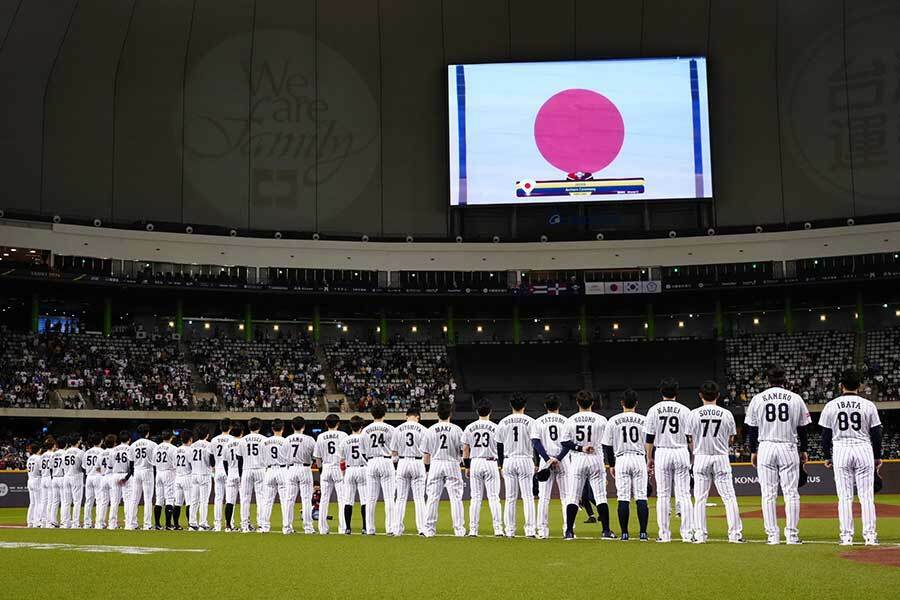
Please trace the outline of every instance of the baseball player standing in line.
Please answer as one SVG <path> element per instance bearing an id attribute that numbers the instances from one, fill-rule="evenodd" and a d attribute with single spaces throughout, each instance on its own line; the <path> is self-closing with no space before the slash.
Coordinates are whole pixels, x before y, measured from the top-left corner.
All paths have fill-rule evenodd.
<path id="1" fill-rule="evenodd" d="M 231 425 L 230 432 L 232 439 L 228 444 L 225 451 L 227 458 L 224 465 L 226 474 L 225 483 L 225 531 L 231 531 L 237 529 L 233 523 L 234 507 L 239 496 L 241 476 L 241 470 L 239 466 L 241 442 L 244 432 L 242 422 L 236 422 Z"/>
<path id="2" fill-rule="evenodd" d="M 745 422 L 751 454 L 751 463 L 757 468 L 762 497 L 762 506 L 765 528 L 770 546 L 780 544 L 776 507 L 779 482 L 784 498 L 786 521 L 784 532 L 787 544 L 801 544 L 798 531 L 800 498 L 798 490 L 800 465 L 807 463 L 807 427 L 811 422 L 809 412 L 802 398 L 784 387 L 787 383 L 785 370 L 777 366 L 768 368 L 767 377 L 770 388 L 753 397 L 746 411 Z"/>
<path id="3" fill-rule="evenodd" d="M 172 444 L 174 437 L 172 430 L 162 430 L 161 435 L 162 441 L 156 447 L 153 458 L 153 465 L 156 471 L 155 486 L 154 527 L 155 531 L 161 529 L 160 517 L 164 507 L 165 513 L 165 529 L 169 531 L 172 527 L 172 519 L 174 515 L 175 493 L 175 469 L 177 454 L 177 448 Z"/>
<path id="4" fill-rule="evenodd" d="M 366 474 L 367 488 L 366 494 L 367 500 L 367 530 L 370 535 L 375 535 L 375 510 L 380 490 L 384 502 L 385 520 L 385 533 L 392 536 L 395 530 L 393 522 L 396 471 L 392 459 L 391 448 L 393 443 L 394 427 L 384 422 L 386 407 L 382 402 L 375 402 L 371 408 L 371 412 L 374 422 L 366 426 L 362 431 L 364 439 L 364 453 L 368 459 Z"/>
<path id="5" fill-rule="evenodd" d="M 562 452 L 561 444 L 568 424 L 568 419 L 559 414 L 560 402 L 556 394 L 547 394 L 544 404 L 548 412 L 535 420 L 531 432 L 532 443 L 540 459 L 539 469 L 550 468 L 550 458 L 559 456 Z M 540 540 L 549 536 L 549 507 L 554 483 L 556 484 L 560 500 L 564 507 L 569 494 L 568 484 L 570 460 L 562 459 L 562 461 L 556 460 L 547 480 L 539 483 L 536 525 L 536 535 Z M 563 507 L 562 513 L 564 530 L 566 525 L 566 511 Z"/>
<path id="6" fill-rule="evenodd" d="M 111 454 L 112 464 L 112 475 L 109 481 L 109 529 L 117 529 L 119 508 L 120 503 L 127 507 L 131 501 L 131 485 L 130 478 L 134 471 L 133 455 L 129 444 L 130 440 L 130 432 L 122 430 L 119 434 L 118 443 L 113 449 Z"/>
<path id="7" fill-rule="evenodd" d="M 263 501 L 258 501 L 258 511 L 259 533 L 268 533 L 271 528 L 271 515 L 276 497 L 279 497 L 281 504 L 285 503 L 287 499 L 287 471 L 289 450 L 283 434 L 284 426 L 282 419 L 275 418 L 272 423 L 273 435 L 265 439 L 263 446 L 263 450 L 267 458 L 267 467 L 263 485 Z M 283 531 L 286 535 L 289 531 L 284 531 L 284 527 L 291 527 L 292 523 L 283 523 Z"/>
<path id="8" fill-rule="evenodd" d="M 645 456 L 645 445 L 641 440 L 646 424 L 646 417 L 635 412 L 638 401 L 638 395 L 633 389 L 626 389 L 621 400 L 623 412 L 610 418 L 604 430 L 602 441 L 604 458 L 610 466 L 610 474 L 615 480 L 617 495 L 617 509 L 622 541 L 629 541 L 630 499 L 635 499 L 640 531 L 640 541 L 647 541 L 647 527 L 649 519 L 649 510 L 647 500 L 648 468 Z M 574 539 L 567 531 L 566 539 Z"/>
<path id="9" fill-rule="evenodd" d="M 82 502 L 84 493 L 83 451 L 81 447 L 82 440 L 80 434 L 72 434 L 70 446 L 64 455 L 65 479 L 64 478 L 61 518 L 63 528 L 80 528 Z"/>
<path id="10" fill-rule="evenodd" d="M 513 394 L 510 400 L 512 413 L 500 421 L 497 428 L 498 462 L 503 470 L 505 489 L 505 532 L 507 537 L 515 537 L 516 527 L 516 498 L 521 497 L 523 501 L 525 522 L 524 529 L 526 537 L 535 537 L 535 507 L 532 480 L 534 475 L 533 448 L 530 435 L 533 419 L 525 414 L 526 398 L 520 394 Z"/>
<path id="11" fill-rule="evenodd" d="M 690 417 L 690 410 L 684 405 L 676 401 L 679 389 L 678 382 L 670 378 L 666 378 L 661 382 L 659 390 L 662 400 L 649 409 L 645 420 L 646 450 L 648 461 L 648 470 L 654 470 L 657 487 L 657 499 L 656 512 L 659 531 L 657 541 L 663 543 L 671 542 L 670 516 L 673 487 L 677 503 L 684 508 L 680 516 L 680 533 L 683 542 L 693 542 L 693 536 L 691 492 L 690 488 L 691 466 L 690 441 L 687 437 L 686 430 Z"/>
<path id="12" fill-rule="evenodd" d="M 362 432 L 364 421 L 360 416 L 353 416 L 350 420 L 351 434 L 345 437 L 340 443 L 339 450 L 341 464 L 346 466 L 343 478 L 343 489 L 342 510 L 346 527 L 343 531 L 347 535 L 351 534 L 352 509 L 355 499 L 358 495 L 362 520 L 361 535 L 368 535 L 366 506 L 367 500 L 366 470 L 365 441 Z M 320 526 L 322 521 L 320 515 Z"/>
<path id="13" fill-rule="evenodd" d="M 215 466 L 213 482 L 214 506 L 213 530 L 218 532 L 222 530 L 223 509 L 226 499 L 227 474 L 225 464 L 229 459 L 227 452 L 228 447 L 235 438 L 231 433 L 232 426 L 231 419 L 226 417 L 219 422 L 220 432 L 210 441 L 215 462 Z"/>
<path id="14" fill-rule="evenodd" d="M 112 450 L 117 444 L 117 439 L 115 435 L 111 434 L 104 437 L 103 442 L 103 447 L 100 456 L 100 474 L 98 490 L 96 497 L 96 516 L 94 525 L 96 529 L 106 529 L 107 523 L 110 495 L 110 489 L 112 466 Z"/>
<path id="15" fill-rule="evenodd" d="M 476 409 L 479 419 L 468 425 L 463 432 L 463 458 L 470 480 L 469 527 L 469 536 L 478 537 L 480 517 L 482 506 L 482 495 L 486 496 L 492 517 L 494 536 L 503 536 L 503 515 L 500 499 L 500 472 L 498 466 L 497 441 L 497 425 L 490 421 L 492 406 L 489 400 L 482 398 Z"/>
<path id="16" fill-rule="evenodd" d="M 195 429 L 195 440 L 191 447 L 191 466 L 192 492 L 189 519 L 189 525 L 192 531 L 202 530 L 206 531 L 210 530 L 208 522 L 208 506 L 212 483 L 212 476 L 215 459 L 213 455 L 213 449 L 209 441 L 209 430 L 206 424 L 200 423 Z"/>
<path id="17" fill-rule="evenodd" d="M 26 469 L 28 474 L 27 485 L 29 496 L 29 504 L 27 512 L 27 528 L 35 528 L 41 526 L 40 510 L 41 506 L 41 456 L 43 449 L 35 443 L 29 443 L 27 447 L 29 454 L 26 464 Z"/>
<path id="18" fill-rule="evenodd" d="M 63 490 L 64 476 L 65 472 L 64 467 L 64 455 L 67 444 L 66 437 L 59 437 L 51 455 L 51 488 L 48 520 L 50 527 L 59 527 L 59 515 Z"/>
<path id="19" fill-rule="evenodd" d="M 56 445 L 56 441 L 51 435 L 44 439 L 40 465 L 40 476 L 41 502 L 38 517 L 42 528 L 46 528 L 50 527 L 50 523 L 49 519 L 52 490 L 53 451 Z"/>
<path id="20" fill-rule="evenodd" d="M 89 529 L 93 527 L 93 521 L 95 501 L 99 497 L 102 480 L 101 470 L 102 448 L 102 435 L 98 433 L 92 433 L 90 437 L 90 442 L 92 447 L 86 450 L 82 458 L 83 469 L 86 473 L 84 499 L 84 512 L 83 529 Z"/>
<path id="21" fill-rule="evenodd" d="M 266 473 L 267 458 L 263 450 L 263 445 L 266 439 L 259 431 L 261 427 L 261 420 L 253 416 L 249 421 L 248 426 L 250 433 L 241 438 L 238 465 L 241 470 L 240 503 L 241 531 L 245 533 L 250 532 L 250 520 L 251 500 L 255 493 L 257 503 L 257 527 L 260 527 L 260 511 L 265 493 L 263 489 L 264 478 Z"/>
<path id="22" fill-rule="evenodd" d="M 132 478 L 132 492 L 130 502 L 126 508 L 126 529 L 138 529 L 138 508 L 143 497 L 144 505 L 143 526 L 144 530 L 150 530 L 153 526 L 152 520 L 153 494 L 155 483 L 153 467 L 153 459 L 157 444 L 149 439 L 150 427 L 146 424 L 140 424 L 137 429 L 138 439 L 133 442 L 131 446 L 134 463 L 134 474 Z"/>
<path id="23" fill-rule="evenodd" d="M 435 537 L 438 514 L 438 504 L 445 488 L 449 497 L 454 534 L 459 538 L 466 535 L 462 498 L 464 487 L 460 465 L 463 443 L 463 432 L 460 427 L 450 422 L 453 411 L 453 404 L 448 401 L 440 401 L 437 406 L 438 422 L 429 428 L 422 440 L 423 461 L 428 472 L 426 487 L 427 502 L 425 532 L 425 537 Z"/>
<path id="24" fill-rule="evenodd" d="M 344 515 L 343 503 L 343 471 L 341 467 L 340 446 L 347 434 L 339 430 L 340 418 L 334 414 L 328 414 L 325 419 L 326 431 L 318 435 L 313 453 L 320 474 L 319 534 L 329 534 L 329 528 L 327 522 L 329 504 L 334 491 L 339 515 L 339 532 L 344 533 L 347 528 Z"/>
<path id="25" fill-rule="evenodd" d="M 177 530 L 183 529 L 180 525 L 180 519 L 182 507 L 188 507 L 188 521 L 190 517 L 189 511 L 192 499 L 191 462 L 190 447 L 193 441 L 193 432 L 187 428 L 180 432 L 181 445 L 177 448 L 175 456 L 175 499 L 173 511 L 173 524 L 172 529 Z"/>
<path id="26" fill-rule="evenodd" d="M 292 418 L 291 425 L 293 433 L 285 438 L 289 448 L 288 463 L 288 472 L 286 478 L 286 497 L 281 500 L 283 528 L 284 533 L 293 533 L 295 503 L 299 491 L 301 501 L 302 519 L 305 534 L 314 534 L 315 530 L 313 526 L 312 509 L 313 477 L 311 469 L 315 445 L 315 441 L 309 436 L 304 434 L 305 420 L 302 416 Z"/>
<path id="27" fill-rule="evenodd" d="M 580 410 L 568 419 L 561 442 L 562 450 L 557 458 L 542 456 L 553 469 L 557 469 L 569 450 L 573 451 L 568 468 L 569 472 L 569 479 L 566 485 L 566 531 L 574 532 L 574 526 L 578 511 L 579 498 L 586 482 L 590 485 L 602 527 L 602 539 L 616 539 L 610 528 L 606 484 L 606 469 L 600 443 L 607 422 L 606 418 L 592 411 L 594 402 L 593 395 L 584 389 L 576 393 L 576 402 Z"/>
<path id="28" fill-rule="evenodd" d="M 732 470 L 729 458 L 729 449 L 736 433 L 735 421 L 732 413 L 716 404 L 719 397 L 719 385 L 713 381 L 706 381 L 701 385 L 699 395 L 704 405 L 693 410 L 686 431 L 692 438 L 694 449 L 694 537 L 696 543 L 706 543 L 708 536 L 706 508 L 710 485 L 713 481 L 725 507 L 728 526 L 728 541 L 732 543 L 743 543 L 742 524 L 732 478 Z"/>
<path id="29" fill-rule="evenodd" d="M 874 478 L 882 464 L 882 426 L 876 407 L 872 402 L 857 395 L 861 382 L 860 374 L 853 368 L 843 372 L 841 379 L 841 395 L 827 403 L 820 416 L 819 424 L 822 428 L 822 443 L 826 467 L 834 468 L 835 482 L 837 488 L 841 545 L 849 546 L 853 544 L 854 526 L 852 501 L 855 484 L 861 507 L 864 544 L 868 546 L 878 545 L 874 496 Z"/>
<path id="30" fill-rule="evenodd" d="M 394 535 L 403 535 L 407 501 L 411 489 L 414 503 L 416 528 L 418 533 L 424 533 L 424 525 L 426 473 L 420 448 L 422 439 L 427 429 L 419 422 L 421 413 L 418 404 L 411 404 L 406 412 L 406 422 L 396 427 L 392 440 L 391 450 L 392 458 L 396 465 L 396 497 L 394 503 Z"/>

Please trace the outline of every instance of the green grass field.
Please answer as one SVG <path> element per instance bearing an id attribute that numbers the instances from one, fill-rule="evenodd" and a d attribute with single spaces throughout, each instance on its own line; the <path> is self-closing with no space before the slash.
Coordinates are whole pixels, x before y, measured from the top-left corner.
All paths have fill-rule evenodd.
<path id="1" fill-rule="evenodd" d="M 863 551 L 862 545 L 849 549 L 837 546 L 837 519 L 801 518 L 802 546 L 766 546 L 760 519 L 744 518 L 746 545 L 733 545 L 718 541 L 702 545 L 599 541 L 599 525 L 583 525 L 584 513 L 580 513 L 576 542 L 561 540 L 559 503 L 551 504 L 551 534 L 557 537 L 547 540 L 493 538 L 486 504 L 481 521 L 482 538 L 450 537 L 449 505 L 441 506 L 438 537 L 428 540 L 410 534 L 401 538 L 332 535 L 324 536 L 222 533 L 0 529 L 3 598 L 158 599 L 170 597 L 237 598 L 292 595 L 296 597 L 561 598 L 615 597 L 620 598 L 860 598 L 897 594 L 900 572 L 896 567 L 862 564 L 839 557 L 842 553 Z M 168 551 L 133 555 L 71 546 L 17 547 L 13 543 L 152 547 Z M 900 546 L 900 518 L 879 518 L 879 535 L 883 546 Z M 722 507 L 710 508 L 710 537 L 720 540 L 726 536 Z M 25 509 L 0 509 L 0 525 L 22 525 L 25 520 Z M 741 512 L 759 510 L 758 498 L 742 498 Z M 878 503 L 900 505 L 900 496 L 878 496 Z M 832 497 L 808 497 L 803 504 L 836 502 Z M 273 531 L 280 530 L 278 506 L 273 510 Z M 651 539 L 655 534 L 655 512 L 651 506 Z M 615 527 L 615 504 L 614 500 L 610 506 Z M 411 505 L 406 520 L 414 521 Z M 632 509 L 632 534 L 637 529 Z M 384 522 L 379 514 L 379 533 Z"/>

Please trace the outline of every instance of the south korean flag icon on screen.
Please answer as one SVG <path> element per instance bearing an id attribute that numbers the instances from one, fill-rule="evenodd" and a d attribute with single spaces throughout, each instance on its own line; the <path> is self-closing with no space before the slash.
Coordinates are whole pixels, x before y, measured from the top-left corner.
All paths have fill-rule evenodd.
<path id="1" fill-rule="evenodd" d="M 530 196 L 535 189 L 536 185 L 536 181 L 528 179 L 526 180 L 516 181 L 516 186 L 517 196 L 522 196 L 523 194 L 526 196 Z"/>

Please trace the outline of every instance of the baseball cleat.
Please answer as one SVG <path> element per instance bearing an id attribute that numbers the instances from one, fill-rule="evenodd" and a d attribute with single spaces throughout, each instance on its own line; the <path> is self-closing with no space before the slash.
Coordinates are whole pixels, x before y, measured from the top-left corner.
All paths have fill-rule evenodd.
<path id="1" fill-rule="evenodd" d="M 880 544 L 877 538 L 871 538 L 866 540 L 865 541 L 865 545 L 868 546 L 879 546 Z"/>
<path id="2" fill-rule="evenodd" d="M 626 531 L 625 533 L 622 533 L 620 537 L 620 541 L 629 541 L 629 535 Z"/>
<path id="3" fill-rule="evenodd" d="M 803 541 L 799 538 L 795 538 L 793 539 L 788 539 L 786 542 L 787 545 L 802 545 Z"/>
<path id="4" fill-rule="evenodd" d="M 601 539 L 617 539 L 617 537 L 612 531 L 608 530 L 605 530 L 601 535 Z"/>
<path id="5" fill-rule="evenodd" d="M 564 535 L 564 540 L 567 541 L 574 540 L 575 536 L 574 532 L 570 531 L 566 531 Z"/>
<path id="6" fill-rule="evenodd" d="M 647 533 L 643 532 L 639 534 L 639 541 L 644 542 L 650 541 Z"/>
<path id="7" fill-rule="evenodd" d="M 670 539 L 666 539 L 660 538 L 659 537 L 655 539 L 656 543 L 670 543 L 671 540 Z"/>
<path id="8" fill-rule="evenodd" d="M 842 546 L 853 546 L 853 540 L 851 539 L 843 539 L 839 541 L 839 545 Z"/>
<path id="9" fill-rule="evenodd" d="M 778 545 L 781 543 L 780 542 L 779 538 L 775 537 L 769 537 L 767 541 L 767 545 Z"/>
<path id="10" fill-rule="evenodd" d="M 597 521 L 596 517 L 590 516 L 583 522 L 586 524 L 596 523 Z"/>
<path id="11" fill-rule="evenodd" d="M 737 544 L 741 544 L 745 543 L 744 538 L 742 537 L 735 537 L 737 538 L 732 538 L 728 539 L 729 543 Z"/>

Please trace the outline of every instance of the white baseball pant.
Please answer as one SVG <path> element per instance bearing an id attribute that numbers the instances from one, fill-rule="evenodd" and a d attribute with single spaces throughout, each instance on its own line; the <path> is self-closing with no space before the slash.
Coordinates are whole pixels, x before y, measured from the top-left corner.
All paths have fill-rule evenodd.
<path id="1" fill-rule="evenodd" d="M 240 484 L 240 507 L 241 527 L 243 531 L 249 531 L 250 521 L 251 503 L 254 493 L 256 497 L 257 507 L 257 527 L 261 526 L 260 515 L 260 506 L 263 501 L 264 493 L 263 487 L 264 479 L 266 473 L 265 468 L 259 468 L 245 469 L 242 471 Z"/>
<path id="2" fill-rule="evenodd" d="M 27 527 L 39 527 L 42 521 L 41 514 L 41 477 L 32 477 L 27 480 L 27 487 L 29 495 L 29 504 L 27 512 Z"/>
<path id="3" fill-rule="evenodd" d="M 336 498 L 336 503 L 338 507 L 339 530 L 342 534 L 346 529 L 343 507 L 344 503 L 344 486 L 343 481 L 344 477 L 338 464 L 324 464 L 321 469 L 320 478 L 319 534 L 328 534 L 329 528 L 327 519 L 329 506 L 333 491 Z"/>
<path id="4" fill-rule="evenodd" d="M 367 506 L 367 494 L 366 467 L 347 467 L 343 479 L 343 498 L 341 502 L 341 514 L 344 514 L 344 507 L 353 505 L 356 497 L 358 496 L 360 505 Z M 368 523 L 366 523 L 365 531 L 368 531 Z M 368 511 L 366 511 L 366 518 L 368 521 Z M 346 531 L 346 527 L 341 531 Z"/>
<path id="5" fill-rule="evenodd" d="M 41 525 L 45 528 L 50 526 L 50 511 L 51 499 L 53 491 L 53 487 L 52 478 L 49 476 L 42 476 L 40 480 L 41 494 L 41 501 L 39 513 L 39 518 Z"/>
<path id="6" fill-rule="evenodd" d="M 505 528 L 507 537 L 514 537 L 516 530 L 516 501 L 518 497 L 522 497 L 524 508 L 524 528 L 525 536 L 535 536 L 535 505 L 533 493 L 534 464 L 531 458 L 521 457 L 511 457 L 504 461 L 503 475 L 505 487 Z"/>
<path id="7" fill-rule="evenodd" d="M 375 510 L 380 491 L 384 503 L 385 523 L 385 532 L 389 534 L 394 532 L 393 518 L 394 514 L 395 480 L 395 470 L 391 458 L 377 457 L 369 460 L 366 468 L 367 498 L 366 511 L 367 533 L 374 535 L 376 530 L 375 523 Z"/>
<path id="8" fill-rule="evenodd" d="M 95 529 L 105 529 L 107 526 L 107 521 L 110 497 L 110 492 L 109 488 L 110 482 L 110 474 L 99 475 L 96 490 L 96 512 L 94 525 Z"/>
<path id="9" fill-rule="evenodd" d="M 207 474 L 197 474 L 192 476 L 192 484 L 193 492 L 191 506 L 192 517 L 191 522 L 196 526 L 208 528 L 208 507 L 212 483 L 211 476 Z"/>
<path id="10" fill-rule="evenodd" d="M 695 455 L 693 469 L 694 479 L 694 525 L 695 539 L 705 542 L 708 537 L 706 506 L 709 495 L 710 487 L 713 482 L 725 508 L 728 527 L 728 535 L 730 540 L 742 539 L 742 524 L 732 478 L 732 470 L 728 456 L 722 455 Z"/>
<path id="11" fill-rule="evenodd" d="M 93 522 L 95 502 L 100 493 L 99 489 L 102 480 L 102 476 L 98 474 L 91 474 L 86 477 L 84 496 L 84 519 L 83 528 L 92 528 Z"/>
<path id="12" fill-rule="evenodd" d="M 645 455 L 630 453 L 617 456 L 615 467 L 615 480 L 617 496 L 617 500 L 621 502 L 630 502 L 632 498 L 636 500 L 647 500 L 648 473 Z"/>
<path id="13" fill-rule="evenodd" d="M 464 489 L 461 470 L 457 461 L 436 460 L 431 462 L 430 468 L 427 476 L 426 489 L 427 502 L 425 530 L 426 535 L 433 536 L 436 532 L 436 526 L 438 515 L 438 505 L 445 487 L 450 501 L 451 517 L 454 533 L 457 537 L 466 535 L 465 529 L 462 498 Z"/>
<path id="14" fill-rule="evenodd" d="M 852 541 L 855 533 L 852 503 L 855 485 L 860 504 L 864 540 L 871 543 L 877 541 L 876 516 L 874 497 L 874 480 L 875 470 L 873 450 L 871 444 L 835 444 L 833 448 L 833 466 L 838 498 L 840 536 L 842 541 Z"/>
<path id="15" fill-rule="evenodd" d="M 78 528 L 81 518 L 81 509 L 84 492 L 84 477 L 81 473 L 74 475 L 66 475 L 63 482 L 63 493 L 61 514 L 62 528 Z"/>
<path id="16" fill-rule="evenodd" d="M 688 508 L 692 506 L 690 484 L 690 455 L 687 448 L 657 448 L 655 452 L 655 475 L 657 487 L 657 499 L 656 510 L 659 532 L 658 536 L 660 540 L 671 541 L 670 519 L 671 501 L 673 486 L 676 499 L 680 506 Z M 687 509 L 681 512 L 680 533 L 682 540 L 687 541 L 691 540 L 693 530 L 691 510 Z"/>
<path id="17" fill-rule="evenodd" d="M 175 506 L 175 484 L 176 476 L 173 470 L 166 470 L 164 471 L 157 471 L 155 485 L 155 506 Z"/>
<path id="18" fill-rule="evenodd" d="M 50 501 L 48 508 L 48 515 L 47 520 L 50 525 L 55 527 L 60 525 L 59 516 L 63 491 L 63 477 L 53 477 L 51 483 Z"/>
<path id="19" fill-rule="evenodd" d="M 138 529 L 138 508 L 143 498 L 144 503 L 144 510 L 143 521 L 144 529 L 149 529 L 153 526 L 152 517 L 153 495 L 155 484 L 153 470 L 152 468 L 140 468 L 135 470 L 131 479 L 132 491 L 130 501 L 127 507 L 126 516 L 126 526 L 132 529 Z"/>
<path id="20" fill-rule="evenodd" d="M 554 485 L 557 487 L 562 508 L 561 512 L 563 528 L 565 531 L 566 521 L 566 504 L 571 503 L 578 504 L 578 497 L 573 497 L 572 488 L 572 479 L 575 474 L 573 470 L 574 464 L 571 460 L 565 460 L 550 471 L 550 476 L 548 480 L 538 484 L 538 493 L 536 527 L 536 534 L 540 536 L 545 537 L 549 535 L 549 509 Z M 542 460 L 541 469 L 546 466 Z M 603 484 L 605 495 L 605 474 Z M 583 489 L 584 478 L 581 483 Z"/>
<path id="21" fill-rule="evenodd" d="M 299 493 L 301 503 L 302 517 L 304 533 L 310 534 L 315 532 L 313 525 L 312 512 L 313 475 L 310 467 L 298 464 L 289 467 L 286 478 L 285 495 L 281 500 L 283 528 L 288 527 L 293 532 L 293 527 L 296 499 Z"/>
<path id="22" fill-rule="evenodd" d="M 176 474 L 174 484 L 174 506 L 189 507 L 191 503 L 191 489 L 192 483 L 190 474 Z M 189 518 L 189 515 L 185 515 Z"/>
<path id="23" fill-rule="evenodd" d="M 228 483 L 228 478 L 223 464 L 216 467 L 213 479 L 214 529 L 219 532 L 222 527 L 224 508 L 224 504 L 227 502 L 226 497 L 226 490 Z"/>
<path id="24" fill-rule="evenodd" d="M 109 504 L 109 518 L 108 529 L 114 529 L 118 528 L 119 506 L 122 504 L 127 507 L 131 501 L 132 491 L 131 487 L 132 483 L 130 478 L 126 480 L 126 474 L 122 473 L 108 474 Z"/>
<path id="25" fill-rule="evenodd" d="M 770 541 L 779 541 L 779 532 L 776 509 L 776 501 L 780 484 L 784 498 L 786 518 L 784 533 L 788 541 L 799 539 L 798 529 L 800 497 L 798 489 L 800 464 L 798 450 L 796 444 L 762 441 L 759 445 L 757 455 L 757 470 L 761 490 L 764 527 Z"/>
<path id="26" fill-rule="evenodd" d="M 476 458 L 471 461 L 469 473 L 470 481 L 469 528 L 470 535 L 478 534 L 480 525 L 480 515 L 483 495 L 487 497 L 492 519 L 493 530 L 495 535 L 503 535 L 503 514 L 500 499 L 500 473 L 496 460 L 490 460 L 483 458 Z"/>
<path id="27" fill-rule="evenodd" d="M 423 533 L 425 529 L 425 512 L 426 506 L 425 499 L 426 473 L 422 459 L 400 458 L 396 469 L 396 498 L 394 504 L 394 533 L 401 536 L 405 530 L 405 516 L 409 494 L 411 490 L 414 503 L 416 528 L 418 533 Z"/>

